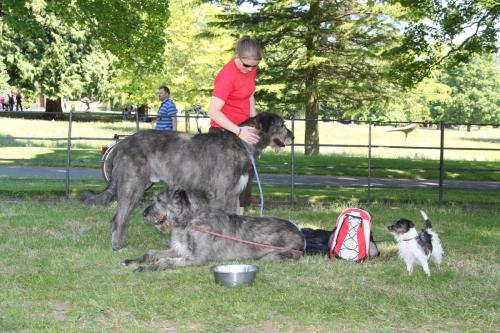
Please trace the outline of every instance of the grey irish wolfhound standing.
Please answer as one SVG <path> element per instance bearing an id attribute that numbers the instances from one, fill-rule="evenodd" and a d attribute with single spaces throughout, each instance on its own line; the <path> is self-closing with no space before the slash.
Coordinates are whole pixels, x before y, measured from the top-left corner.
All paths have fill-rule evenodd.
<path id="1" fill-rule="evenodd" d="M 116 250 L 123 247 L 127 223 L 133 210 L 142 197 L 147 187 L 153 182 L 163 181 L 167 184 L 180 186 L 189 191 L 200 191 L 210 194 L 210 207 L 221 209 L 229 213 L 236 213 L 239 203 L 239 195 L 245 187 L 252 171 L 252 165 L 243 142 L 232 133 L 226 131 L 196 135 L 178 132 L 168 132 L 150 130 L 138 132 L 126 138 L 114 147 L 106 162 L 107 172 L 111 177 L 108 187 L 100 193 L 84 191 L 80 197 L 83 202 L 93 204 L 105 204 L 116 198 L 117 202 L 117 210 L 111 222 L 112 236 L 112 248 Z M 267 146 L 279 148 L 292 142 L 293 134 L 285 125 L 283 118 L 273 113 L 265 112 L 250 119 L 242 125 L 256 128 L 261 140 L 255 145 L 246 146 L 256 159 Z"/>

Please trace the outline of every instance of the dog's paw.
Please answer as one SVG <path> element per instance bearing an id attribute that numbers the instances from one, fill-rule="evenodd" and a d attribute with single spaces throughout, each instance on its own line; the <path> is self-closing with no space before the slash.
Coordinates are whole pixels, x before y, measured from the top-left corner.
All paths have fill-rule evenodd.
<path id="1" fill-rule="evenodd" d="M 121 264 L 125 266 L 129 266 L 129 265 L 134 263 L 136 261 L 132 259 L 127 259 L 121 262 Z"/>
<path id="2" fill-rule="evenodd" d="M 135 271 L 132 272 L 136 273 L 141 272 L 150 272 L 155 271 L 159 268 L 158 267 L 157 265 L 149 265 L 145 266 L 140 266 L 133 270 Z"/>

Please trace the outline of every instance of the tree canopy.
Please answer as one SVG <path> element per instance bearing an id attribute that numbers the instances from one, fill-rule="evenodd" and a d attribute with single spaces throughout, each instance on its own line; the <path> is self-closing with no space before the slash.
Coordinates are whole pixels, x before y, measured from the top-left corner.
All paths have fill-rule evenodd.
<path id="1" fill-rule="evenodd" d="M 218 1 L 225 6 L 232 6 L 233 11 L 222 15 L 220 25 L 233 26 L 243 34 L 250 34 L 261 40 L 266 49 L 266 59 L 259 80 L 260 91 L 257 96 L 269 106 L 274 107 L 281 104 L 281 110 L 293 113 L 304 113 L 307 119 L 318 119 L 321 112 L 333 114 L 353 114 L 363 108 L 383 103 L 399 91 L 412 88 L 437 69 L 445 65 L 453 66 L 469 60 L 472 55 L 496 50 L 495 44 L 500 6 L 496 1 L 452 1 L 441 2 L 420 0 L 416 1 L 354 1 L 312 0 L 293 2 L 285 0 L 243 0 L 239 1 Z M 318 154 L 319 136 L 317 122 L 307 121 L 305 134 L 306 154 Z M 252 5 L 253 11 L 241 13 L 236 6 L 243 4 Z"/>
<path id="2" fill-rule="evenodd" d="M 0 9 L 2 47 L 0 51 L 0 61 L 5 65 L 11 84 L 47 95 L 49 99 L 57 99 L 98 92 L 104 75 L 108 74 L 112 61 L 116 68 L 135 68 L 137 73 L 150 72 L 160 64 L 166 41 L 164 32 L 169 15 L 167 2 L 154 0 L 136 1 L 114 0 L 80 0 L 62 3 L 54 0 L 3 0 Z"/>
<path id="3" fill-rule="evenodd" d="M 307 154 L 318 153 L 319 134 L 316 119 L 323 117 L 384 120 L 419 121 L 498 122 L 498 58 L 477 58 L 477 54 L 490 54 L 497 51 L 500 4 L 495 0 L 452 0 L 443 2 L 431 0 L 387 0 L 383 1 L 311 0 L 300 1 L 274 0 L 203 1 L 197 0 L 76 0 L 63 3 L 55 0 L 3 0 L 0 4 L 0 74 L 0 88 L 3 92 L 11 86 L 46 95 L 49 99 L 72 98 L 101 99 L 122 107 L 127 104 L 152 105 L 158 103 L 155 93 L 161 82 L 171 87 L 172 96 L 181 108 L 197 103 L 207 106 L 214 78 L 221 67 L 230 58 L 236 39 L 246 33 L 262 41 L 265 51 L 259 70 L 256 98 L 259 108 L 308 118 L 305 139 Z M 241 10 L 242 3 L 251 10 Z"/>

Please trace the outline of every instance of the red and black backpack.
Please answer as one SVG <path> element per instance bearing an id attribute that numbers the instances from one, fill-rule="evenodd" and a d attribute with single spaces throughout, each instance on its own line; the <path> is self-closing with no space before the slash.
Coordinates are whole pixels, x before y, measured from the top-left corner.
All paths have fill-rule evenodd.
<path id="1" fill-rule="evenodd" d="M 370 243 L 371 221 L 371 217 L 369 213 L 359 208 L 350 208 L 343 211 L 337 219 L 336 226 L 330 237 L 329 244 L 329 259 L 337 258 L 356 261 L 361 261 L 370 257 Z"/>

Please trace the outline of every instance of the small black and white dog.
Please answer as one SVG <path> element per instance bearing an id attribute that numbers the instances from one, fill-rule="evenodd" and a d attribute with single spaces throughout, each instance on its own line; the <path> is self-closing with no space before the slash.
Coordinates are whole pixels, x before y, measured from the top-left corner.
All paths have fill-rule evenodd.
<path id="1" fill-rule="evenodd" d="M 424 211 L 420 211 L 425 221 L 425 229 L 418 233 L 413 222 L 407 219 L 400 219 L 393 222 L 388 228 L 391 233 L 394 237 L 397 243 L 398 253 L 406 265 L 408 273 L 411 274 L 414 266 L 421 265 L 425 273 L 430 276 L 429 264 L 427 263 L 430 257 L 436 265 L 440 265 L 442 260 L 443 252 L 442 245 L 438 236 L 432 229 L 432 225 L 427 215 Z"/>

